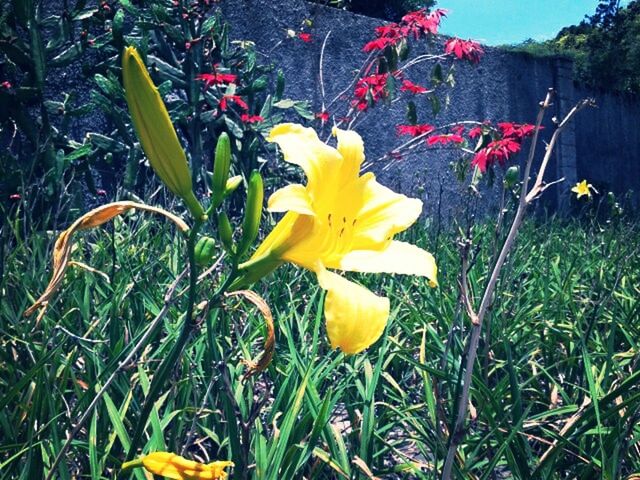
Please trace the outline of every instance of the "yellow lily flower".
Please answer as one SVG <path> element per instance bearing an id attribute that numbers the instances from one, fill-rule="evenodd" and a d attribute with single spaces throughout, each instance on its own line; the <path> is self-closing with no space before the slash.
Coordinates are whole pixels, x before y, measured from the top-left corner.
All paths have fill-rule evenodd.
<path id="1" fill-rule="evenodd" d="M 572 189 L 571 191 L 577 194 L 578 199 L 585 195 L 589 198 L 592 196 L 591 191 L 592 190 L 597 193 L 594 187 L 590 184 L 588 184 L 586 180 L 581 181 L 583 182 L 578 182 Z"/>
<path id="2" fill-rule="evenodd" d="M 232 461 L 216 461 L 206 464 L 186 459 L 176 454 L 168 452 L 154 452 L 139 459 L 124 463 L 121 469 L 126 470 L 132 468 L 143 467 L 148 471 L 153 474 L 162 476 L 166 478 L 178 480 L 221 480 L 227 478 L 228 475 L 224 468 L 235 466 Z"/>
<path id="3" fill-rule="evenodd" d="M 363 141 L 356 132 L 333 129 L 337 139 L 337 149 L 322 143 L 313 129 L 294 124 L 280 124 L 272 129 L 267 140 L 278 144 L 286 161 L 300 166 L 306 174 L 307 185 L 293 184 L 276 191 L 267 202 L 270 212 L 287 212 L 250 259 L 239 267 L 243 275 L 237 285 L 253 283 L 285 262 L 290 262 L 316 273 L 320 286 L 327 291 L 325 310 L 327 331 L 331 345 L 349 354 L 358 353 L 373 344 L 382 334 L 389 316 L 389 301 L 327 269 L 333 269 L 369 273 L 396 273 L 426 276 L 433 287 L 437 286 L 437 267 L 432 254 L 411 244 L 393 240 L 394 235 L 405 230 L 416 221 L 422 211 L 422 201 L 394 192 L 376 181 L 373 173 L 358 174 L 365 157 Z"/>

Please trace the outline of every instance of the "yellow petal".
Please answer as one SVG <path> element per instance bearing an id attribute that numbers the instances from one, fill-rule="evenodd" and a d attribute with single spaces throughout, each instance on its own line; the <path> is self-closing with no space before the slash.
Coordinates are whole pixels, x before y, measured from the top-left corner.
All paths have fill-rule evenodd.
<path id="1" fill-rule="evenodd" d="M 320 286 L 327 291 L 324 309 L 326 321 L 327 332 L 332 348 L 339 348 L 347 354 L 355 354 L 369 347 L 382 335 L 388 319 L 390 307 L 388 298 L 378 296 L 367 289 L 321 267 L 316 272 Z"/>
<path id="2" fill-rule="evenodd" d="M 380 251 L 366 250 L 353 251 L 346 254 L 342 259 L 340 266 L 343 270 L 367 273 L 393 273 L 424 276 L 428 278 L 432 286 L 437 286 L 437 268 L 435 260 L 432 254 L 414 245 L 404 242 L 392 241 L 386 249 Z"/>
<path id="3" fill-rule="evenodd" d="M 303 169 L 308 180 L 307 188 L 312 197 L 316 194 L 324 193 L 336 185 L 336 180 L 342 160 L 341 156 L 338 151 L 322 142 L 312 128 L 305 128 L 298 124 L 286 123 L 278 125 L 272 129 L 267 139 L 268 141 L 277 143 L 282 151 L 285 161 L 299 166 Z"/>
<path id="4" fill-rule="evenodd" d="M 385 248 L 394 235 L 405 230 L 417 220 L 422 210 L 422 201 L 399 194 L 378 183 L 371 172 L 361 177 L 366 180 L 363 206 L 357 216 L 357 222 L 354 233 L 353 250 L 362 250 L 381 249 Z"/>
<path id="5" fill-rule="evenodd" d="M 272 194 L 268 201 L 268 210 L 272 212 L 281 212 L 292 211 L 300 214 L 311 215 L 315 215 L 310 198 L 305 187 L 299 184 L 292 184 L 278 190 Z"/>
<path id="6" fill-rule="evenodd" d="M 365 159 L 363 139 L 354 131 L 341 130 L 334 127 L 333 133 L 337 138 L 337 149 L 343 158 L 342 169 L 341 167 L 340 177 L 343 181 L 350 181 L 358 176 L 361 165 Z"/>
<path id="7" fill-rule="evenodd" d="M 145 469 L 154 474 L 159 475 L 176 480 L 197 480 L 201 479 L 214 480 L 227 478 L 227 474 L 223 469 L 233 466 L 233 462 L 227 461 L 218 461 L 207 464 L 203 464 L 195 461 L 189 460 L 175 454 L 167 452 L 154 452 L 142 458 L 142 463 Z"/>

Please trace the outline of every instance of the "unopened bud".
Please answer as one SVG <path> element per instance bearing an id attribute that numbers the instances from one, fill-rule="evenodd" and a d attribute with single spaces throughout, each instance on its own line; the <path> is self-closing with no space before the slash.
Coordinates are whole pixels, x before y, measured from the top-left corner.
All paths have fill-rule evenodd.
<path id="1" fill-rule="evenodd" d="M 253 171 L 249 180 L 243 225 L 243 231 L 241 240 L 238 249 L 238 255 L 241 256 L 246 252 L 253 243 L 257 236 L 262 213 L 263 199 L 264 192 L 262 178 L 258 171 Z"/>
<path id="2" fill-rule="evenodd" d="M 218 217 L 218 233 L 220 240 L 227 251 L 232 253 L 234 251 L 233 238 L 233 230 L 230 222 L 228 217 L 225 212 L 221 212 Z"/>
<path id="3" fill-rule="evenodd" d="M 506 188 L 511 188 L 518 183 L 520 175 L 520 170 L 519 166 L 512 166 L 507 169 L 504 178 L 504 182 Z"/>
<path id="4" fill-rule="evenodd" d="M 211 261 L 215 255 L 216 251 L 215 246 L 215 241 L 213 238 L 204 236 L 200 238 L 196 244 L 194 254 L 195 252 L 195 260 L 197 265 L 203 267 L 209 265 Z"/>
<path id="5" fill-rule="evenodd" d="M 214 167 L 212 181 L 212 204 L 217 208 L 222 202 L 225 195 L 226 185 L 228 179 L 231 160 L 231 149 L 229 136 L 223 132 L 218 139 L 215 152 Z"/>

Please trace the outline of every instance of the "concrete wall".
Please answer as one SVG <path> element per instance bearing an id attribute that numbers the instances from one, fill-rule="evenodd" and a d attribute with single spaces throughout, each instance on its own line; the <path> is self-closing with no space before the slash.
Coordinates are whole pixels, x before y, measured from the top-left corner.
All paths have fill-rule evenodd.
<path id="1" fill-rule="evenodd" d="M 526 55 L 503 52 L 494 48 L 487 48 L 485 57 L 477 67 L 461 62 L 456 65 L 456 85 L 450 92 L 449 108 L 435 120 L 439 124 L 468 119 L 534 123 L 539 104 L 550 87 L 557 91 L 555 102 L 544 123 L 543 140 L 548 140 L 554 128 L 551 118 L 565 115 L 580 98 L 593 96 L 600 107 L 583 111 L 562 136 L 548 172 L 549 182 L 565 176 L 566 182 L 545 193 L 545 203 L 553 208 L 567 206 L 569 188 L 582 177 L 603 189 L 623 193 L 630 189 L 640 190 L 640 134 L 635 124 L 640 118 L 640 103 L 609 94 L 587 91 L 576 87 L 571 78 L 571 63 L 561 59 L 536 59 Z M 329 32 L 323 59 L 325 101 L 335 96 L 352 81 L 356 70 L 367 57 L 360 49 L 373 35 L 373 31 L 382 21 L 297 0 L 222 0 L 220 6 L 231 27 L 232 37 L 255 41 L 258 50 L 284 70 L 287 81 L 286 96 L 297 99 L 310 99 L 317 111 L 322 103 L 319 78 L 322 43 Z M 449 169 L 449 164 L 456 156 L 450 152 L 434 150 L 402 161 L 383 172 L 384 164 L 373 165 L 373 169 L 387 185 L 424 198 L 427 211 L 433 213 L 438 209 L 437 200 L 442 192 L 441 212 L 446 217 L 457 216 L 463 209 L 465 198 Z M 398 144 L 394 126 L 404 122 L 404 108 L 375 107 L 357 129 L 365 140 L 368 158 L 376 159 Z M 286 29 L 298 30 L 306 18 L 313 21 L 312 27 L 304 29 L 312 34 L 313 42 L 307 43 L 286 37 Z M 429 69 L 420 66 L 407 75 L 416 82 L 428 78 Z M 494 204 L 495 188 L 479 203 Z M 432 119 L 425 115 L 430 107 L 419 105 L 423 121 L 431 123 Z M 538 147 L 538 162 L 544 153 L 544 144 Z M 430 51 L 438 51 L 442 45 L 434 45 Z"/>

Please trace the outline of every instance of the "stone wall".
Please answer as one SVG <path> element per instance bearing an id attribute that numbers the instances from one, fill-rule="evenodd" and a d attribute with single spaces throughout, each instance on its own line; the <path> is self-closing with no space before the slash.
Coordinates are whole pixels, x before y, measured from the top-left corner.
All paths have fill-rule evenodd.
<path id="1" fill-rule="evenodd" d="M 456 69 L 456 86 L 451 90 L 449 106 L 437 119 L 438 124 L 467 119 L 534 123 L 539 104 L 549 88 L 555 88 L 557 95 L 552 110 L 545 119 L 542 141 L 548 140 L 554 129 L 552 118 L 565 115 L 580 98 L 594 97 L 599 108 L 584 110 L 562 136 L 548 172 L 548 182 L 563 177 L 567 180 L 545 194 L 546 205 L 554 208 L 567 206 L 571 184 L 583 178 L 603 190 L 620 194 L 640 186 L 640 134 L 634 123 L 640 119 L 640 103 L 614 95 L 588 91 L 575 86 L 571 78 L 571 63 L 562 59 L 543 59 L 487 48 L 485 57 L 477 67 L 460 62 Z M 324 100 L 333 98 L 353 80 L 355 73 L 367 56 L 360 49 L 373 35 L 373 31 L 382 21 L 298 0 L 222 0 L 220 6 L 231 27 L 232 37 L 254 41 L 259 51 L 284 70 L 287 81 L 286 94 L 290 98 L 311 100 L 315 109 L 319 111 L 322 100 L 319 76 L 323 40 L 329 34 L 323 56 Z M 427 210 L 433 213 L 439 208 L 444 217 L 455 216 L 464 209 L 465 199 L 448 166 L 455 155 L 448 151 L 435 150 L 418 157 L 412 157 L 383 170 L 386 163 L 374 165 L 373 169 L 389 186 L 423 196 Z M 368 158 L 376 159 L 398 144 L 394 126 L 404 122 L 403 108 L 376 107 L 357 128 L 365 140 Z M 286 29 L 298 30 L 306 18 L 313 21 L 312 28 L 305 28 L 314 36 L 311 43 L 286 38 Z M 418 83 L 429 74 L 429 69 L 419 67 L 408 76 Z M 492 204 L 495 192 L 485 192 L 485 199 L 480 203 Z M 545 152 L 542 143 L 538 150 L 538 161 Z M 438 207 L 439 196 L 443 203 Z"/>

